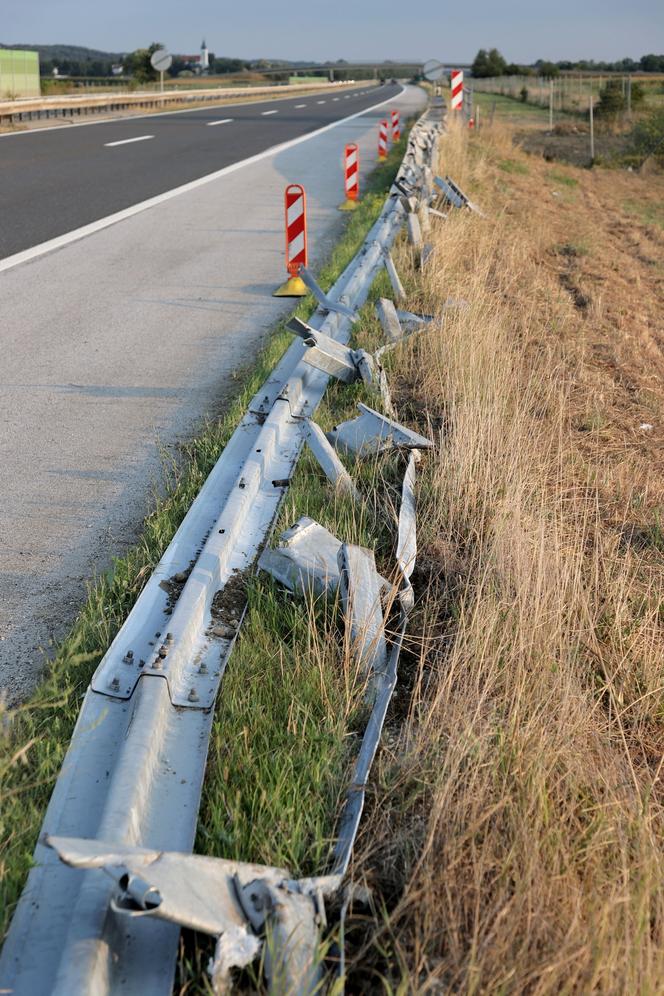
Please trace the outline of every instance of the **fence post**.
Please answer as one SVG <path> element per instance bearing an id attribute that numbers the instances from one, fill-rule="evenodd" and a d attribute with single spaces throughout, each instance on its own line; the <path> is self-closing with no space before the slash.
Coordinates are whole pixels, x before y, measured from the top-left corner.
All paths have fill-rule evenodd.
<path id="1" fill-rule="evenodd" d="M 593 104 L 592 83 L 591 88 L 589 108 L 590 136 L 590 151 L 591 165 L 593 165 L 595 156 L 594 137 L 594 119 Z"/>
<path id="2" fill-rule="evenodd" d="M 552 77 L 549 82 L 549 130 L 553 132 L 553 111 L 554 89 L 554 82 Z"/>

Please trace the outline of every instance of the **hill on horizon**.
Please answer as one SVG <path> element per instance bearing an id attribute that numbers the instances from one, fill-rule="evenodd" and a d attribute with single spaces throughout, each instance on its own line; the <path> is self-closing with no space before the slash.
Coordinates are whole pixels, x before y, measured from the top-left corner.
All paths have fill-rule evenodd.
<path id="1" fill-rule="evenodd" d="M 89 60 L 98 60 L 115 62 L 120 60 L 127 53 L 108 52 L 91 48 L 61 43 L 47 45 L 37 44 L 16 43 L 12 44 L 0 43 L 0 49 L 8 49 L 38 51 L 41 60 L 47 61 L 68 60 L 84 61 Z"/>

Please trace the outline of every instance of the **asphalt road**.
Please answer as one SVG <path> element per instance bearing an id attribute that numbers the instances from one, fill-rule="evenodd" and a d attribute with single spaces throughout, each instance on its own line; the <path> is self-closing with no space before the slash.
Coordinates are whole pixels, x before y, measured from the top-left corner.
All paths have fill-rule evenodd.
<path id="1" fill-rule="evenodd" d="M 160 114 L 0 136 L 0 260 L 259 153 L 276 145 L 313 132 L 401 93 L 398 85 L 377 86 L 367 83 L 352 90 L 331 90 L 327 93 L 253 103 L 228 104 L 191 111 Z"/>
<path id="2" fill-rule="evenodd" d="M 393 102 L 244 165 L 55 250 L 0 272 L 0 569 L 0 687 L 12 701 L 23 698 L 38 680 L 50 642 L 62 638 L 84 600 L 87 580 L 131 546 L 162 477 L 162 461 L 176 457 L 180 442 L 190 439 L 202 419 L 221 410 L 241 366 L 251 361 L 274 322 L 291 309 L 294 302 L 270 296 L 284 278 L 283 187 L 301 181 L 307 189 L 310 264 L 313 270 L 327 257 L 349 217 L 336 211 L 343 197 L 342 152 L 347 141 L 360 144 L 361 181 L 376 162 L 377 124 L 394 105 L 406 116 L 424 108 L 424 92 L 409 86 Z M 157 132 L 154 118 L 0 140 L 0 162 L 9 148 L 38 149 L 42 139 L 93 143 L 93 137 Z M 220 156 L 232 137 L 231 124 L 207 127 L 208 109 L 196 129 L 186 124 L 190 138 L 185 159 L 197 161 L 196 136 L 206 145 L 216 133 Z M 288 116 L 270 115 L 271 142 L 280 143 L 292 134 Z M 110 155 L 157 144 L 156 140 L 104 149 Z M 86 173 L 86 161 L 77 159 L 77 176 Z M 39 227 L 41 212 L 24 212 Z M 47 184 L 51 165 L 42 162 L 42 176 Z M 63 197 L 77 194 L 66 181 Z M 253 115 L 274 106 L 254 105 Z M 227 107 L 214 118 L 233 117 Z M 358 110 L 349 99 L 347 114 Z M 141 169 L 131 175 L 143 182 Z"/>

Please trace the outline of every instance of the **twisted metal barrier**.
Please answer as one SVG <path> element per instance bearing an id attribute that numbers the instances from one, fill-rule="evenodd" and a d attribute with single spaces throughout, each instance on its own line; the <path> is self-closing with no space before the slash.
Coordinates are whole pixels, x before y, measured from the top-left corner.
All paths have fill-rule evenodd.
<path id="1" fill-rule="evenodd" d="M 413 599 L 410 578 L 416 558 L 415 481 L 417 460 L 431 442 L 396 422 L 380 355 L 431 319 L 400 310 L 383 298 L 377 309 L 388 342 L 374 355 L 347 347 L 351 329 L 379 271 L 386 267 L 397 303 L 404 293 L 389 251 L 406 218 L 410 240 L 424 267 L 432 250 L 421 239 L 436 192 L 431 167 L 442 122 L 441 104 L 431 107 L 413 127 L 404 160 L 380 215 L 354 258 L 326 296 L 305 268 L 300 275 L 320 303 L 308 323 L 291 322 L 294 341 L 256 395 L 92 679 L 47 810 L 31 870 L 0 959 L 0 984 L 15 994 L 135 993 L 162 996 L 171 991 L 180 926 L 192 927 L 218 938 L 212 976 L 217 992 L 226 991 L 232 968 L 250 963 L 265 945 L 264 969 L 272 991 L 311 993 L 321 987 L 320 938 L 325 918 L 324 898 L 339 892 L 350 861 L 364 803 L 366 785 L 396 679 L 399 653 Z M 378 575 L 372 551 L 343 542 L 310 520 L 300 520 L 257 563 L 293 590 L 340 591 L 353 651 L 366 674 L 370 713 L 340 819 L 331 870 L 311 879 L 293 880 L 287 870 L 191 854 L 216 696 L 245 611 L 236 581 L 252 570 L 272 530 L 303 445 L 309 444 L 331 482 L 357 496 L 352 478 L 339 459 L 339 451 L 363 457 L 394 448 L 409 452 L 399 515 L 394 584 Z M 325 435 L 312 418 L 331 377 L 373 385 L 387 415 L 360 404 L 360 415 Z M 387 611 L 397 612 L 396 634 L 387 639 L 385 621 Z"/>

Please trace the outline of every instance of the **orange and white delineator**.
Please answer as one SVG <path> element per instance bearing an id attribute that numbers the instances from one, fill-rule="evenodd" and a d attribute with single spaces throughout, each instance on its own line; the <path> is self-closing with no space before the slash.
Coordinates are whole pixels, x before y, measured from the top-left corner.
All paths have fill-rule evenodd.
<path id="1" fill-rule="evenodd" d="M 339 210 L 346 211 L 351 211 L 356 209 L 359 197 L 359 146 L 355 143 L 350 143 L 345 146 L 344 159 L 345 197 L 344 202 L 340 205 Z"/>
<path id="2" fill-rule="evenodd" d="M 286 265 L 289 276 L 286 282 L 275 291 L 273 296 L 300 297 L 307 295 L 307 288 L 299 274 L 301 267 L 306 267 L 308 262 L 307 247 L 306 192 L 302 185 L 295 183 L 288 185 L 285 189 L 284 201 L 285 205 L 286 255 Z"/>
<path id="3" fill-rule="evenodd" d="M 400 113 L 398 109 L 393 109 L 391 113 L 392 131 L 392 141 L 396 143 L 400 140 Z"/>
<path id="4" fill-rule="evenodd" d="M 378 159 L 382 161 L 387 158 L 388 148 L 388 124 L 387 120 L 382 120 L 379 126 L 378 149 Z"/>
<path id="5" fill-rule="evenodd" d="M 461 110 L 463 105 L 463 70 L 451 70 L 451 110 Z"/>

